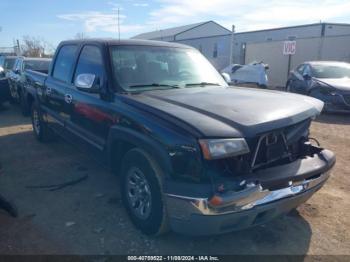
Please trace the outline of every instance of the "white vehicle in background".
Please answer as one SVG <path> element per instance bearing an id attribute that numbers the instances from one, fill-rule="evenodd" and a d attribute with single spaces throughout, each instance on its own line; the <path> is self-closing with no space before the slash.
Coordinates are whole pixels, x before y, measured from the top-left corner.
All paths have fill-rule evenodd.
<path id="1" fill-rule="evenodd" d="M 222 70 L 221 69 L 221 73 L 225 73 L 229 75 L 231 79 L 229 84 L 233 85 L 258 87 L 263 88 L 267 88 L 268 84 L 268 79 L 266 71 L 270 68 L 268 65 L 261 62 L 254 62 L 246 65 L 232 64 Z"/>

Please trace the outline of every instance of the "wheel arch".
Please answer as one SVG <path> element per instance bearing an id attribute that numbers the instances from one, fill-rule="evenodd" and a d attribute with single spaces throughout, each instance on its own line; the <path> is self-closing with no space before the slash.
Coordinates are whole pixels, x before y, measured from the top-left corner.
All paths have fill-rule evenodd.
<path id="1" fill-rule="evenodd" d="M 165 175 L 166 176 L 172 173 L 172 169 L 170 159 L 167 151 L 161 143 L 156 141 L 150 137 L 146 135 L 130 129 L 122 127 L 112 127 L 108 139 L 107 146 L 107 150 L 109 158 L 109 165 L 116 174 L 119 170 L 120 172 L 121 162 L 123 157 L 130 149 L 135 148 L 139 148 L 143 150 L 149 154 L 157 163 Z"/>

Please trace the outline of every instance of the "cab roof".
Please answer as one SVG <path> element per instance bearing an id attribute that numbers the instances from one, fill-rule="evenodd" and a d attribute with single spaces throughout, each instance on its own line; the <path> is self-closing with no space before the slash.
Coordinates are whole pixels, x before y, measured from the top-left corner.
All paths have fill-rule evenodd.
<path id="1" fill-rule="evenodd" d="M 89 44 L 98 43 L 110 46 L 121 45 L 126 46 L 124 45 L 136 46 L 134 45 L 143 46 L 149 46 L 166 47 L 183 48 L 192 49 L 194 48 L 186 45 L 185 45 L 172 42 L 159 41 L 149 40 L 131 39 L 125 40 L 126 39 L 121 40 L 110 38 L 111 39 L 105 38 L 88 38 L 90 39 L 76 40 L 69 40 L 63 41 L 59 44 L 61 45 L 66 44 Z"/>

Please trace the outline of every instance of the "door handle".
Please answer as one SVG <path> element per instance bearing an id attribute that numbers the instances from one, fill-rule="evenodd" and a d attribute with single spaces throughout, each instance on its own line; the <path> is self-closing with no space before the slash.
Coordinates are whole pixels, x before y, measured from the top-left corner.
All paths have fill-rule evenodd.
<path id="1" fill-rule="evenodd" d="M 72 103 L 73 99 L 72 95 L 70 94 L 65 94 L 65 102 L 69 104 Z"/>
<path id="2" fill-rule="evenodd" d="M 46 93 L 47 95 L 51 95 L 52 91 L 51 87 L 47 87 L 46 89 Z"/>
<path id="3" fill-rule="evenodd" d="M 38 81 L 35 81 L 34 84 L 41 87 L 42 86 L 44 85 Z"/>

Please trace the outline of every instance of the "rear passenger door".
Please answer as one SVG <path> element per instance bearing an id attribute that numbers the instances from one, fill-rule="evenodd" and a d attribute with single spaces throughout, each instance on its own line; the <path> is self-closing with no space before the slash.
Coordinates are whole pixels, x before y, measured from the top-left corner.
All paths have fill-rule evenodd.
<path id="1" fill-rule="evenodd" d="M 58 132 L 62 132 L 65 122 L 69 116 L 70 102 L 66 95 L 66 90 L 71 88 L 71 83 L 74 65 L 75 64 L 78 47 L 77 45 L 69 44 L 60 47 L 56 56 L 54 65 L 51 74 L 47 79 L 45 85 L 41 87 L 45 98 L 43 104 L 43 108 L 46 112 L 48 122 L 51 127 Z"/>
<path id="2" fill-rule="evenodd" d="M 106 88 L 107 82 L 103 52 L 104 49 L 97 45 L 88 44 L 82 47 L 73 77 L 73 85 L 66 91 L 72 98 L 72 102 L 70 112 L 70 117 L 67 123 L 67 130 L 74 136 L 76 141 L 80 141 L 91 148 L 101 151 L 104 149 L 106 139 L 107 139 L 109 127 L 113 121 L 111 116 L 112 114 L 108 111 L 109 102 L 103 99 L 99 92 L 91 92 L 77 88 L 74 84 L 75 79 L 82 74 L 91 74 L 95 75 L 95 85 L 101 89 Z"/>

